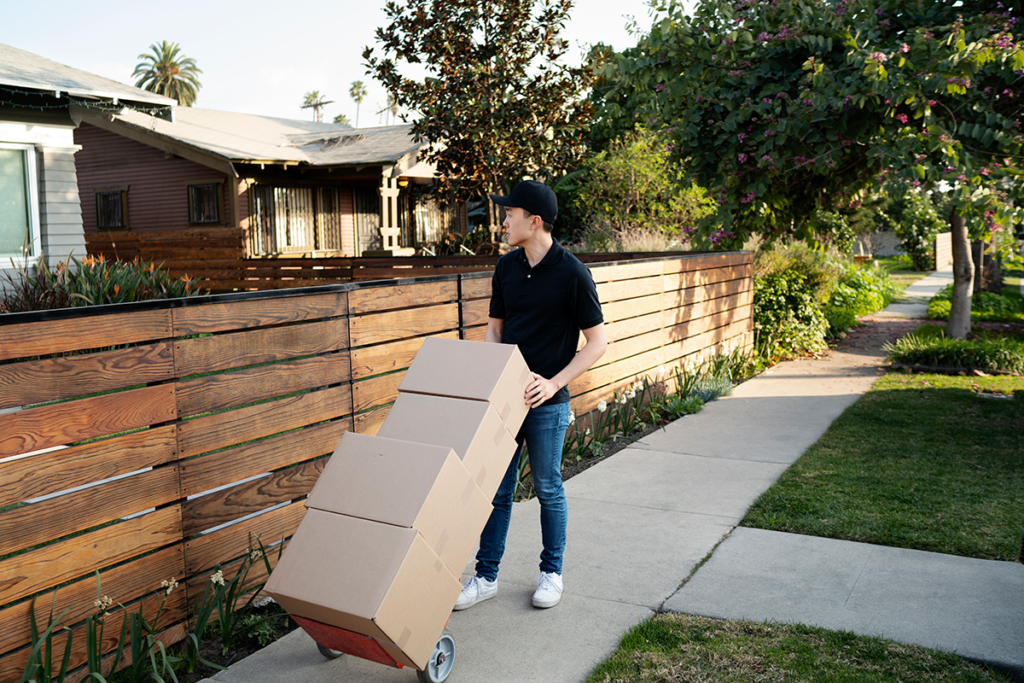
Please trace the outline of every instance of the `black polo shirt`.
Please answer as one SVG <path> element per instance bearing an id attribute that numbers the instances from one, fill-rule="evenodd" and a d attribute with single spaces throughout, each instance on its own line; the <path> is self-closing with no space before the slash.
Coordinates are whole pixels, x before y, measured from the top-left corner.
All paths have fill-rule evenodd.
<path id="1" fill-rule="evenodd" d="M 604 321 L 595 285 L 589 270 L 572 254 L 563 249 L 555 240 L 547 254 L 535 267 L 531 268 L 524 249 L 517 249 L 499 259 L 493 276 L 489 315 L 504 321 L 501 343 L 517 344 L 531 370 L 549 380 L 569 364 L 575 355 L 581 330 L 590 328 Z M 566 402 L 570 399 L 568 387 L 564 387 L 544 405 Z"/>

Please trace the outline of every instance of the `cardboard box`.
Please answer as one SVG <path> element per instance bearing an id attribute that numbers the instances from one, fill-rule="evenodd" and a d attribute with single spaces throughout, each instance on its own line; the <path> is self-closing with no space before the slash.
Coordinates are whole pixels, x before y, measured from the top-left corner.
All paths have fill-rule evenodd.
<path id="1" fill-rule="evenodd" d="M 526 388 L 532 380 L 532 374 L 517 347 L 512 345 L 429 337 L 424 342 L 399 386 L 399 391 L 477 400 L 490 402 L 511 433 L 516 435 L 529 409 L 524 397 Z"/>
<path id="2" fill-rule="evenodd" d="M 290 613 L 347 630 L 373 637 L 396 662 L 421 669 L 425 667 L 461 590 L 459 579 L 451 572 L 415 530 L 312 509 L 308 511 L 266 584 L 265 591 Z"/>
<path id="3" fill-rule="evenodd" d="M 378 436 L 419 442 L 454 449 L 488 501 L 492 501 L 517 447 L 515 439 L 489 402 L 401 392 L 378 432 Z"/>
<path id="4" fill-rule="evenodd" d="M 417 530 L 432 549 L 456 576 L 460 575 L 475 549 L 477 541 L 490 514 L 493 495 L 485 496 L 466 467 L 451 446 L 386 438 L 348 432 L 342 438 L 306 501 L 305 507 Z"/>

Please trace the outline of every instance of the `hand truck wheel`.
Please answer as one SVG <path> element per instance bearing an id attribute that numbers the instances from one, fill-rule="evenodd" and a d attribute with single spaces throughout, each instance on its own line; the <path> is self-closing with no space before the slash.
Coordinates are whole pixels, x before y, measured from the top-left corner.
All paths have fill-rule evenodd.
<path id="1" fill-rule="evenodd" d="M 456 652 L 455 639 L 446 627 L 443 631 L 436 644 L 426 668 L 421 671 L 417 671 L 417 677 L 421 683 L 442 683 L 447 680 L 454 664 Z"/>
<path id="2" fill-rule="evenodd" d="M 318 651 L 327 659 L 335 659 L 341 657 L 344 653 L 340 651 L 333 650 L 319 643 L 316 643 Z"/>

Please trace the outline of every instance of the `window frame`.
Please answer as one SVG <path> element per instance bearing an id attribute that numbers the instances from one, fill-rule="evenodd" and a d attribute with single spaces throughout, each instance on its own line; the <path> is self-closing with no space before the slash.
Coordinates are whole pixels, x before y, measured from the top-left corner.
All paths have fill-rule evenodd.
<path id="1" fill-rule="evenodd" d="M 96 214 L 96 226 L 98 231 L 124 231 L 129 229 L 128 212 L 128 201 L 127 196 L 130 185 L 121 186 L 103 187 L 93 189 Z M 101 225 L 101 218 L 99 196 L 100 193 L 111 194 L 115 192 L 120 193 L 120 197 L 122 214 L 122 225 L 116 226 L 105 226 Z"/>
<path id="2" fill-rule="evenodd" d="M 225 225 L 224 188 L 225 179 L 221 178 L 193 181 L 186 183 L 186 190 L 188 206 L 188 225 L 194 227 L 213 227 Z M 192 187 L 212 186 L 217 186 L 217 205 L 218 217 L 216 221 L 204 221 L 200 222 L 195 220 Z"/>
<path id="3" fill-rule="evenodd" d="M 37 156 L 37 146 L 33 144 L 13 143 L 0 141 L 0 149 L 12 149 L 22 151 L 25 162 L 25 180 L 29 207 L 28 216 L 30 237 L 27 249 L 24 253 L 0 253 L 0 263 L 5 267 L 13 261 L 15 265 L 25 267 L 41 254 L 42 230 L 39 201 L 39 182 Z"/>

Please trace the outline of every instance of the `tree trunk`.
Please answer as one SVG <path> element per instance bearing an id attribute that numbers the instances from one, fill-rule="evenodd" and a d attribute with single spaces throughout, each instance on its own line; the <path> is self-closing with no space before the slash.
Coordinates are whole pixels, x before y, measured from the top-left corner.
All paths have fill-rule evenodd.
<path id="1" fill-rule="evenodd" d="M 971 329 L 971 310 L 974 267 L 965 219 L 954 209 L 951 219 L 951 244 L 954 277 L 952 295 L 951 308 L 946 330 L 948 338 L 966 339 Z"/>

